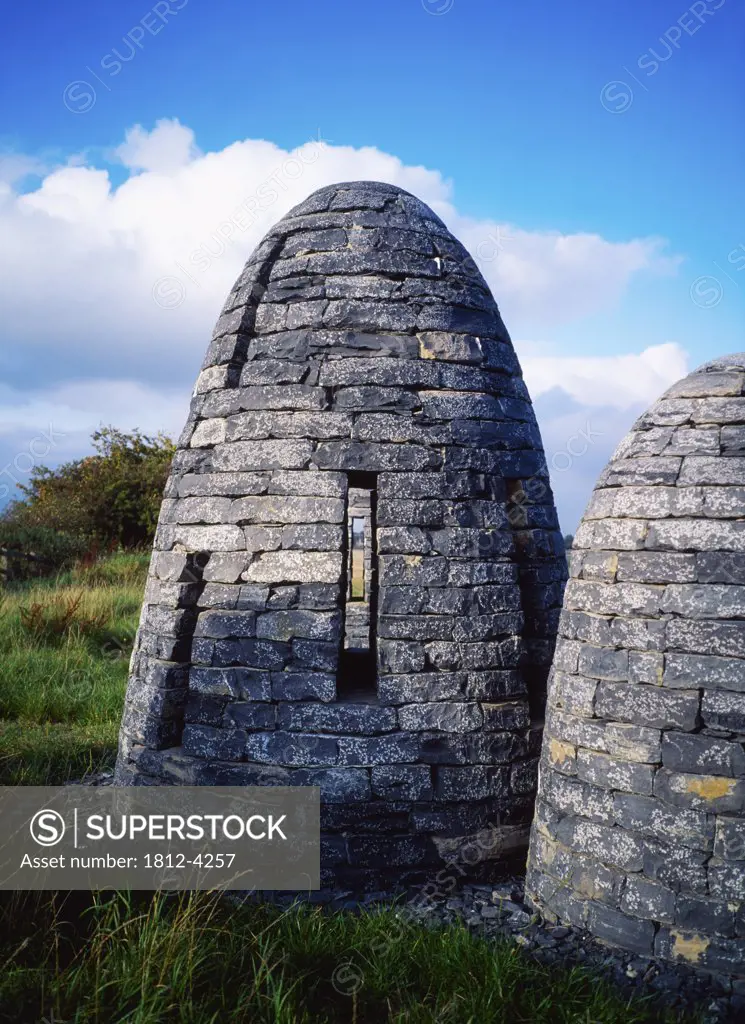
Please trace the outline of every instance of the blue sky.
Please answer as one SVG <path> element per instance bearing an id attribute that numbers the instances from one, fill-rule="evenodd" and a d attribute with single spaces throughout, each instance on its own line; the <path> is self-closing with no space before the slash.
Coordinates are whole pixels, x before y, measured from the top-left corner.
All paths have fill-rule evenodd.
<path id="1" fill-rule="evenodd" d="M 169 269 L 223 212 L 211 207 L 191 240 L 186 229 L 194 211 L 193 193 L 180 211 L 184 232 L 170 220 L 158 234 L 142 223 L 143 209 L 156 221 L 186 178 L 220 193 L 224 175 L 243 174 L 247 182 L 264 157 L 256 139 L 273 143 L 275 157 L 322 136 L 327 175 L 361 169 L 413 183 L 472 247 L 504 224 L 504 252 L 486 271 L 524 362 L 548 448 L 559 452 L 580 420 L 591 413 L 603 428 L 604 441 L 556 483 L 565 530 L 575 526 L 595 474 L 637 412 L 675 375 L 711 357 L 745 347 L 745 118 L 745 8 L 736 0 L 628 2 L 576 0 L 565 5 L 536 0 L 507 5 L 487 0 L 380 0 L 367 4 L 325 0 L 260 6 L 235 0 L 104 4 L 79 1 L 63 6 L 14 5 L 5 12 L 0 83 L 0 167 L 9 181 L 3 262 L 14 282 L 7 292 L 0 389 L 0 464 L 16 456 L 51 409 L 67 438 L 49 454 L 48 463 L 83 452 L 87 433 L 109 414 L 156 428 L 159 408 L 167 430 L 177 421 L 230 276 L 247 256 L 248 234 L 231 252 L 208 285 L 165 320 L 154 302 L 139 308 L 139 290 Z M 618 366 L 630 381 L 646 380 L 625 402 L 610 394 Z M 32 321 L 24 326 L 14 304 L 35 295 Z M 299 198 L 318 184 L 309 173 L 292 187 Z M 187 332 L 183 359 L 172 365 L 177 332 Z M 227 147 L 246 141 L 238 171 Z M 585 384 L 566 389 L 564 371 L 580 373 Z M 156 197 L 164 174 L 173 184 L 167 201 Z M 67 162 L 85 170 L 85 176 L 59 176 Z M 101 223 L 108 234 L 80 254 Z M 126 152 L 121 145 L 136 124 L 143 127 Z M 280 201 L 261 228 L 285 212 Z M 556 236 L 574 240 L 568 257 Z M 519 273 L 510 263 L 511 245 L 520 258 Z M 120 298 L 121 316 L 112 309 L 112 293 Z M 649 348 L 658 355 L 634 363 Z"/>

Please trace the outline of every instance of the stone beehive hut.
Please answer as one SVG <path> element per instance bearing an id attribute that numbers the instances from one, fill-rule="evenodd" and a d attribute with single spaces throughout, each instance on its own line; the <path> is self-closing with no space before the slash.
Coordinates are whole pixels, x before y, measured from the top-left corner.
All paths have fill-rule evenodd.
<path id="1" fill-rule="evenodd" d="M 600 478 L 575 540 L 549 695 L 536 818 L 531 844 L 528 886 L 533 902 L 550 916 L 587 928 L 603 940 L 636 952 L 689 961 L 714 970 L 745 972 L 745 353 L 706 365 L 669 390 L 635 425 Z"/>
<path id="2" fill-rule="evenodd" d="M 489 825 L 510 827 L 529 822 L 534 791 L 540 717 L 566 570 L 537 424 L 512 346 L 488 287 L 465 250 L 427 206 L 397 187 L 366 182 L 324 187 L 283 218 L 256 249 L 227 300 L 204 363 L 166 491 L 134 655 L 121 735 L 119 783 L 321 785 L 325 876 L 349 883 L 432 868 L 461 838 Z"/>

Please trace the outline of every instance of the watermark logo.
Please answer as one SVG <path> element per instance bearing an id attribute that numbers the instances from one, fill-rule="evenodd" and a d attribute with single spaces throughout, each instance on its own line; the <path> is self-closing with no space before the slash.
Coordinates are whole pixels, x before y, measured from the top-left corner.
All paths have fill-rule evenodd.
<path id="1" fill-rule="evenodd" d="M 332 985 L 336 992 L 343 996 L 351 997 L 359 993 L 364 983 L 364 973 L 359 967 L 350 961 L 347 961 L 337 966 L 332 975 Z"/>
<path id="2" fill-rule="evenodd" d="M 454 6 L 455 0 L 421 0 L 422 6 L 426 13 L 436 16 L 440 16 L 448 13 Z"/>
<path id="3" fill-rule="evenodd" d="M 81 114 L 89 112 L 95 104 L 96 100 L 96 93 L 93 87 L 86 80 L 76 80 L 69 83 L 65 88 L 63 92 L 63 101 L 66 108 L 71 112 L 77 114 Z"/>
<path id="4" fill-rule="evenodd" d="M 726 0 L 696 0 L 660 36 L 658 42 L 640 54 L 635 63 L 636 73 L 622 64 L 622 71 L 638 86 L 646 92 L 650 90 L 643 80 L 656 75 L 664 64 L 668 62 L 681 47 L 681 41 L 696 34 L 718 10 L 724 6 Z M 631 108 L 634 98 L 633 88 L 627 80 L 616 79 L 607 82 L 600 92 L 600 101 L 605 110 L 613 114 L 623 114 Z"/>
<path id="5" fill-rule="evenodd" d="M 184 301 L 186 296 L 186 289 L 182 281 L 178 278 L 174 276 L 166 276 L 157 280 L 153 286 L 152 293 L 155 303 L 163 309 L 174 309 L 181 305 Z"/>
<path id="6" fill-rule="evenodd" d="M 13 488 L 19 486 L 20 482 L 18 475 L 22 476 L 30 474 L 31 470 L 50 454 L 49 453 L 57 446 L 59 439 L 65 438 L 66 434 L 56 430 L 50 423 L 48 431 L 42 431 L 32 439 L 25 450 L 17 452 L 13 460 L 0 470 L 0 500 L 9 496 Z M 7 476 L 12 484 L 7 484 L 1 481 Z"/>
<path id="7" fill-rule="evenodd" d="M 689 293 L 693 302 L 702 309 L 712 309 L 719 305 L 725 294 L 724 278 L 734 285 L 737 290 L 741 290 L 741 283 L 735 275 L 739 275 L 745 268 L 745 244 L 741 243 L 727 254 L 727 263 L 732 269 L 732 273 L 714 259 L 712 262 L 718 273 L 701 275 L 693 281 L 689 289 Z"/>
<path id="8" fill-rule="evenodd" d="M 702 275 L 692 282 L 689 291 L 692 301 L 701 308 L 708 309 L 713 308 L 719 304 L 723 298 L 724 290 L 720 281 L 714 275 Z"/>
<path id="9" fill-rule="evenodd" d="M 57 845 L 64 837 L 66 830 L 66 824 L 61 814 L 54 810 L 46 808 L 38 812 L 31 821 L 29 827 L 31 836 L 38 845 L 45 847 L 51 847 Z"/>
<path id="10" fill-rule="evenodd" d="M 632 89 L 626 82 L 619 80 L 614 80 L 607 83 L 601 91 L 600 96 L 603 107 L 609 112 L 615 114 L 620 114 L 624 113 L 631 107 L 634 98 Z"/>
<path id="11" fill-rule="evenodd" d="M 122 38 L 120 43 L 109 52 L 103 55 L 94 67 L 86 65 L 85 69 L 98 84 L 111 93 L 112 87 L 107 80 L 113 79 L 121 73 L 125 65 L 134 59 L 144 48 L 144 42 L 148 36 L 153 37 L 159 34 L 171 18 L 187 5 L 188 0 L 159 0 Z M 97 100 L 96 86 L 88 79 L 77 79 L 68 83 L 62 94 L 63 104 L 72 114 L 83 114 L 89 112 L 94 106 Z"/>

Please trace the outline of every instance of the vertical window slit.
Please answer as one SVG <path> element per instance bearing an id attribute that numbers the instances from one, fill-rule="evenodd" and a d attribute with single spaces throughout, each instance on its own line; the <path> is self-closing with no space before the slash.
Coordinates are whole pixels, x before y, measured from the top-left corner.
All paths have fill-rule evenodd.
<path id="1" fill-rule="evenodd" d="M 376 480 L 375 474 L 359 473 L 348 474 L 345 559 L 346 565 L 346 586 L 343 635 L 337 684 L 338 699 L 363 701 L 376 698 L 376 645 L 375 626 L 377 619 L 377 564 L 375 544 Z"/>

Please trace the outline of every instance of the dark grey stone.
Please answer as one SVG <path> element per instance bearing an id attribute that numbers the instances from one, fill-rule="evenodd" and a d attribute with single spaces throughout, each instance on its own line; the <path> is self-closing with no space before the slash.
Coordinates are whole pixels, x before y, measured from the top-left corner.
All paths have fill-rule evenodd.
<path id="1" fill-rule="evenodd" d="M 517 359 L 492 296 L 474 261 L 428 208 L 395 186 L 359 182 L 322 188 L 269 231 L 230 292 L 204 362 L 166 488 L 123 719 L 118 775 L 128 783 L 320 785 L 326 880 L 345 870 L 356 884 L 441 866 L 463 837 L 498 820 L 524 831 L 536 785 L 539 723 L 566 572 L 564 552 L 539 432 Z M 350 521 L 359 517 L 360 491 L 373 487 L 363 530 L 366 601 L 349 594 Z M 598 678 L 614 679 L 623 656 L 609 626 L 596 642 Z M 675 442 L 686 457 L 709 448 L 680 434 Z M 638 760 L 631 771 L 640 779 L 646 767 Z"/>

